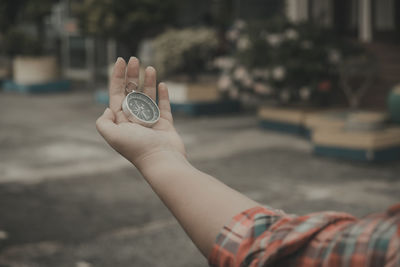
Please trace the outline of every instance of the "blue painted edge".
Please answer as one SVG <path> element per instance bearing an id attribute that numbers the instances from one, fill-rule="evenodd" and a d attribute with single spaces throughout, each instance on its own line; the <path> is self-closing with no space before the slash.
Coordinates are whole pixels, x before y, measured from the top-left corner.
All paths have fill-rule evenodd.
<path id="1" fill-rule="evenodd" d="M 64 92 L 70 90 L 70 81 L 68 80 L 59 80 L 48 82 L 48 83 L 24 85 L 25 84 L 19 84 L 11 80 L 6 80 L 2 82 L 2 87 L 5 92 L 9 92 L 30 93 L 39 93 L 60 92 Z"/>
<path id="2" fill-rule="evenodd" d="M 387 161 L 400 160 L 400 146 L 386 148 L 382 149 L 378 149 L 373 151 L 369 151 L 362 149 L 353 149 L 340 147 L 324 146 L 318 145 L 314 145 L 313 153 L 317 155 L 332 157 L 350 160 L 370 162 L 382 162 Z"/>
<path id="3" fill-rule="evenodd" d="M 259 126 L 264 129 L 271 130 L 275 131 L 289 134 L 293 134 L 310 139 L 311 133 L 310 131 L 303 126 L 302 125 L 285 122 L 278 121 L 274 120 L 270 120 L 262 119 L 260 120 L 259 121 Z"/>
<path id="4" fill-rule="evenodd" d="M 106 90 L 97 90 L 94 95 L 95 100 L 96 102 L 104 105 L 108 105 L 109 103 L 109 98 L 108 91 Z"/>
<path id="5" fill-rule="evenodd" d="M 182 113 L 188 115 L 194 116 L 205 115 L 213 115 L 231 113 L 239 112 L 241 108 L 240 102 L 232 100 L 219 100 L 221 101 L 201 102 L 192 102 L 179 104 L 175 103 L 171 103 L 171 108 L 172 112 L 177 113 Z"/>

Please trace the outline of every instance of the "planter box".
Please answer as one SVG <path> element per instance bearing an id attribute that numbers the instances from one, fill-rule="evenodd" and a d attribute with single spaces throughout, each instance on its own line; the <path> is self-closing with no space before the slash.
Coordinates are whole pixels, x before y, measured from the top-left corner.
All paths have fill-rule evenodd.
<path id="1" fill-rule="evenodd" d="M 330 110 L 325 112 L 309 114 L 304 121 L 304 126 L 308 134 L 309 138 L 311 138 L 313 131 L 317 129 L 333 130 L 340 129 L 344 128 L 346 118 L 349 112 L 342 110 Z"/>
<path id="2" fill-rule="evenodd" d="M 322 110 L 313 108 L 295 108 L 273 107 L 260 107 L 258 114 L 259 120 L 259 124 L 262 128 L 281 132 L 285 133 L 294 134 L 302 136 L 309 137 L 309 130 L 306 124 L 308 117 L 322 112 Z"/>
<path id="3" fill-rule="evenodd" d="M 172 112 L 177 113 L 181 113 L 185 115 L 195 116 L 206 115 L 214 115 L 238 112 L 240 111 L 240 102 L 235 100 L 221 100 L 220 97 L 216 81 L 207 77 L 203 77 L 199 82 L 167 82 Z"/>
<path id="4" fill-rule="evenodd" d="M 170 102 L 174 104 L 184 104 L 196 102 L 211 102 L 219 100 L 219 92 L 216 83 L 210 82 L 186 83 L 166 82 L 169 92 Z"/>
<path id="5" fill-rule="evenodd" d="M 322 129 L 315 129 L 312 135 L 312 141 L 314 149 L 314 153 L 318 155 L 361 161 L 381 161 L 396 160 L 400 159 L 400 127 L 394 127 L 392 126 L 379 131 L 369 132 L 357 132 L 345 131 L 341 129 L 332 130 Z"/>
<path id="6" fill-rule="evenodd" d="M 217 115 L 222 114 L 239 112 L 241 108 L 239 101 L 231 100 L 217 100 L 219 101 L 199 102 L 193 102 L 181 104 L 171 103 L 171 109 L 173 113 L 181 113 L 187 115 L 193 116 L 210 115 Z"/>
<path id="7" fill-rule="evenodd" d="M 334 131 L 339 129 L 343 129 L 350 126 L 353 126 L 354 130 L 364 130 L 361 128 L 363 124 L 367 123 L 371 124 L 385 121 L 388 115 L 384 112 L 363 111 L 353 112 L 346 110 L 333 110 L 320 113 L 309 114 L 306 118 L 305 121 L 305 127 L 309 132 L 311 137 L 313 130 L 330 130 Z M 349 118 L 352 122 L 352 125 L 349 125 Z"/>
<path id="8" fill-rule="evenodd" d="M 57 80 L 59 81 L 55 81 L 44 83 L 27 85 L 25 84 L 19 84 L 13 81 L 4 81 L 2 86 L 4 91 L 8 92 L 31 93 L 45 93 L 64 92 L 69 90 L 70 88 L 70 82 L 67 80 Z"/>
<path id="9" fill-rule="evenodd" d="M 41 57 L 16 57 L 13 62 L 13 79 L 16 84 L 25 85 L 41 84 L 45 84 L 49 82 L 57 81 L 59 78 L 59 70 L 56 57 L 52 56 L 45 56 Z"/>
<path id="10" fill-rule="evenodd" d="M 171 108 L 172 112 L 177 113 L 181 113 L 187 115 L 193 116 L 204 115 L 211 115 L 229 113 L 236 112 L 240 111 L 240 104 L 238 101 L 224 100 L 218 100 L 220 101 L 198 102 L 193 102 L 181 104 L 171 103 Z M 101 104 L 108 105 L 109 101 L 109 96 L 107 90 L 98 90 L 95 94 L 95 101 Z"/>

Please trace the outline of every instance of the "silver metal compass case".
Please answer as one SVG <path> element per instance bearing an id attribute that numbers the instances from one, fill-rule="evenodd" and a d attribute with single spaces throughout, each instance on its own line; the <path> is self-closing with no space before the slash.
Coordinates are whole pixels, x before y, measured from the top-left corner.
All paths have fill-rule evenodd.
<path id="1" fill-rule="evenodd" d="M 146 127 L 150 127 L 158 121 L 160 117 L 160 113 L 159 109 L 157 105 L 150 97 L 143 93 L 132 90 L 127 95 L 122 103 L 122 107 L 123 111 L 130 121 L 141 125 Z M 135 83 L 135 87 L 137 87 Z"/>

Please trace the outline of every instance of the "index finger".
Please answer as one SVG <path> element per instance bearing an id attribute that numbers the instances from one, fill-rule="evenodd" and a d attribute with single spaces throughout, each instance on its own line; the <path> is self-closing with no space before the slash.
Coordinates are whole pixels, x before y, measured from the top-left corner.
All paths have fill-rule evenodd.
<path id="1" fill-rule="evenodd" d="M 125 81 L 126 63 L 124 59 L 120 57 L 119 57 L 116 62 L 112 73 L 109 88 L 109 106 L 111 110 L 115 113 L 117 113 L 122 107 L 122 103 L 125 96 Z"/>

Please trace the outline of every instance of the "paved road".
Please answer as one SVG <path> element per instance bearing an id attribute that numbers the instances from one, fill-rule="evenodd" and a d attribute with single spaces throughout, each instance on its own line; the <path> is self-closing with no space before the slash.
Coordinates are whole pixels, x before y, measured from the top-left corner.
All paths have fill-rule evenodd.
<path id="1" fill-rule="evenodd" d="M 103 110 L 102 106 L 94 103 L 92 95 L 86 92 L 74 92 L 67 94 L 28 96 L 0 93 L 0 266 L 207 266 L 206 262 L 139 174 L 128 162 L 120 157 L 104 143 L 95 130 L 94 121 Z M 398 193 L 400 186 L 400 163 L 373 165 L 340 161 L 313 156 L 308 142 L 299 138 L 260 130 L 254 117 L 250 115 L 235 115 L 215 118 L 202 117 L 193 119 L 181 117 L 176 118 L 177 129 L 182 135 L 192 163 L 200 169 L 213 175 L 236 189 L 261 202 L 294 213 L 300 214 L 327 209 L 347 211 L 359 216 L 382 209 L 399 200 Z"/>

